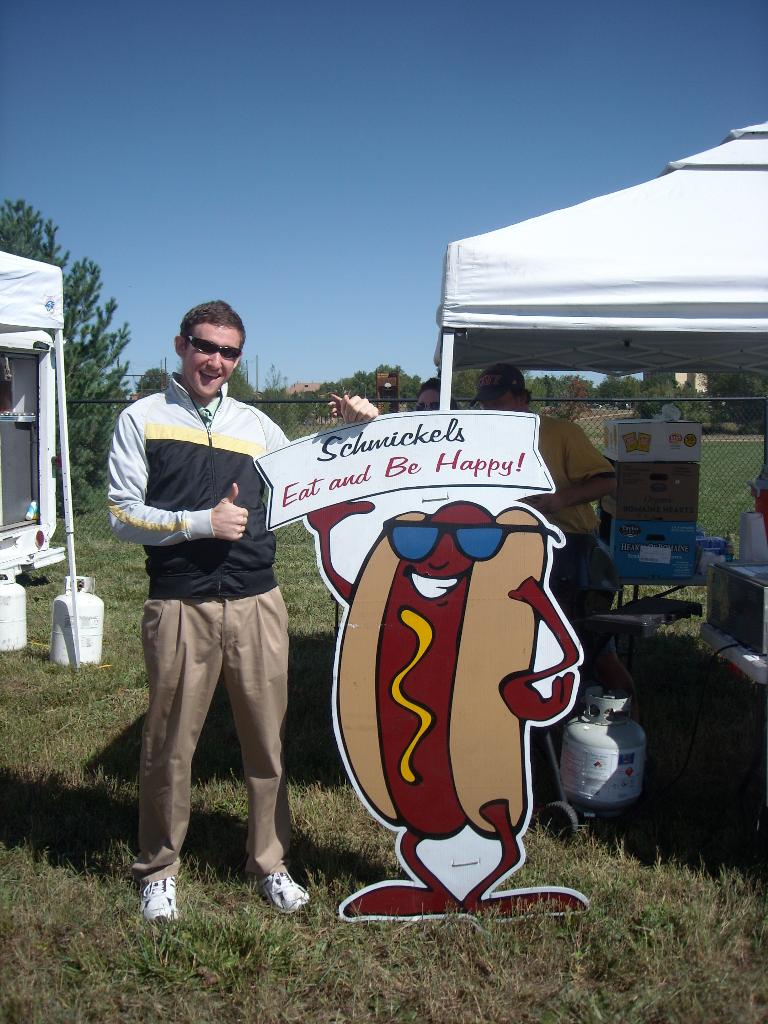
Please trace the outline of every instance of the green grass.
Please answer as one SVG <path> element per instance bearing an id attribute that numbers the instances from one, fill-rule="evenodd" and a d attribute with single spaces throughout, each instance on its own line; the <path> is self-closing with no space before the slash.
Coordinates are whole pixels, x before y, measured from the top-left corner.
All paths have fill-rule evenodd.
<path id="1" fill-rule="evenodd" d="M 291 704 L 287 744 L 296 874 L 313 892 L 307 914 L 281 919 L 244 888 L 242 873 L 246 815 L 239 754 L 224 695 L 217 696 L 201 740 L 194 768 L 193 806 L 180 889 L 181 921 L 164 929 L 143 926 L 129 873 L 136 833 L 136 772 L 146 688 L 138 625 L 146 587 L 141 549 L 112 541 L 100 515 L 78 519 L 78 569 L 94 576 L 105 607 L 104 664 L 75 672 L 47 662 L 52 599 L 62 588 L 63 566 L 49 570 L 49 582 L 27 588 L 30 644 L 24 652 L 3 653 L 0 730 L 0 1020 L 7 1022 L 206 1021 L 392 1021 L 649 1022 L 755 1022 L 768 1020 L 766 865 L 752 826 L 759 801 L 755 755 L 760 748 L 759 692 L 712 660 L 696 639 L 697 621 L 686 622 L 637 647 L 635 669 L 653 766 L 646 800 L 618 819 L 594 821 L 568 843 L 533 828 L 526 837 L 528 860 L 515 883 L 570 885 L 591 896 L 587 914 L 514 920 L 448 918 L 442 924 L 352 924 L 337 921 L 337 904 L 360 885 L 398 875 L 391 835 L 365 814 L 344 778 L 332 733 L 329 703 L 335 610 L 317 574 L 308 535 L 297 525 L 279 533 L 279 573 L 292 621 Z M 690 763 L 677 782 L 699 706 L 701 714 Z M 551 784 L 536 762 L 537 795 L 545 797 Z"/>
<path id="2" fill-rule="evenodd" d="M 717 439 L 705 437 L 702 447 L 702 459 L 700 473 L 700 521 L 710 535 L 725 535 L 728 531 L 738 535 L 739 516 L 742 511 L 754 511 L 754 499 L 751 494 L 748 482 L 759 474 L 764 460 L 762 439 L 748 438 Z"/>

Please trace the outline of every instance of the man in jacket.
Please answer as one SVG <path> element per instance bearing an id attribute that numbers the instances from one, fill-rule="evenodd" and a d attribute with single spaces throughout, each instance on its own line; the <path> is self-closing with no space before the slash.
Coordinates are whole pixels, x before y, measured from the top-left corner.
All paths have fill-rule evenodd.
<path id="1" fill-rule="evenodd" d="M 310 896 L 287 872 L 290 825 L 283 757 L 283 738 L 287 701 L 288 615 L 273 572 L 275 540 L 266 528 L 261 479 L 254 464 L 260 455 L 289 443 L 283 431 L 264 414 L 227 396 L 227 381 L 238 364 L 246 336 L 241 318 L 226 302 L 214 301 L 188 311 L 173 344 L 182 366 L 165 391 L 133 403 L 118 418 L 109 459 L 109 500 L 111 527 L 119 538 L 145 545 L 150 590 L 142 621 L 142 638 L 151 696 L 143 730 L 139 783 L 139 854 L 132 870 L 141 888 L 141 910 L 146 921 L 176 918 L 176 878 L 190 814 L 191 760 L 220 675 L 226 685 L 241 746 L 249 809 L 246 872 L 266 900 L 283 913 L 304 907 Z M 372 419 L 378 412 L 370 402 L 345 395 L 331 403 L 347 423 Z"/>

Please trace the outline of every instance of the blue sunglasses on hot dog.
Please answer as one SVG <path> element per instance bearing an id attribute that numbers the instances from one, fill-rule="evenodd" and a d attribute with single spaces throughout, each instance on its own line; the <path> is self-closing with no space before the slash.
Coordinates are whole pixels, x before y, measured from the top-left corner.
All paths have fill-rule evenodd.
<path id="1" fill-rule="evenodd" d="M 407 523 L 389 522 L 385 529 L 394 552 L 401 558 L 408 561 L 420 561 L 433 552 L 442 536 L 448 532 L 453 536 L 456 546 L 465 556 L 474 560 L 486 560 L 492 558 L 499 550 L 507 533 L 537 533 L 544 535 L 550 532 L 543 527 L 508 524 L 466 525 L 443 523 Z"/>

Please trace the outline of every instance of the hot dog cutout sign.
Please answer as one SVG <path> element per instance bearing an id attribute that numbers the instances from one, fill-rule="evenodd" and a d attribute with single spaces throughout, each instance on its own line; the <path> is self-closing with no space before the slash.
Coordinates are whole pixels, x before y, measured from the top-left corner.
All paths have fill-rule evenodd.
<path id="1" fill-rule="evenodd" d="M 490 908 L 510 916 L 542 902 L 555 911 L 584 908 L 588 901 L 577 891 L 560 887 L 499 889 L 525 862 L 522 840 L 532 813 L 530 729 L 550 726 L 568 714 L 575 702 L 582 651 L 550 592 L 548 579 L 553 548 L 562 544 L 562 534 L 516 498 L 554 488 L 537 452 L 538 418 L 525 413 L 430 413 L 425 416 L 397 415 L 335 431 L 298 442 L 259 460 L 259 467 L 272 489 L 268 525 L 296 519 L 295 502 L 315 536 L 319 571 L 344 610 L 335 659 L 333 697 L 334 729 L 347 774 L 368 812 L 397 835 L 396 852 L 407 878 L 373 884 L 346 898 L 338 912 L 346 920 L 420 918 L 453 912 L 476 913 Z M 415 433 L 414 420 L 426 425 L 420 436 L 433 438 L 405 461 L 416 469 L 392 476 L 392 446 L 362 443 Z M 333 487 L 321 455 L 345 448 L 350 454 L 344 473 L 348 483 Z M 507 465 L 511 482 L 502 487 L 489 475 Z M 316 482 L 302 499 L 291 478 Z M 433 482 L 447 464 L 453 472 L 449 484 Z"/>

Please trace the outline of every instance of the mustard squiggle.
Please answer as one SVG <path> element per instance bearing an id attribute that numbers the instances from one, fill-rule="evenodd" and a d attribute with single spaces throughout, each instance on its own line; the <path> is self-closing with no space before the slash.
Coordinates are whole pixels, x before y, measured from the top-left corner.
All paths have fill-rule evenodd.
<path id="1" fill-rule="evenodd" d="M 391 686 L 391 694 L 396 703 L 416 714 L 421 723 L 418 731 L 401 758 L 400 765 L 400 773 L 405 782 L 414 783 L 417 779 L 410 765 L 413 751 L 433 720 L 433 716 L 423 707 L 408 700 L 402 693 L 401 684 L 405 677 L 425 655 L 432 642 L 434 631 L 429 622 L 421 616 L 409 609 L 402 609 L 399 616 L 401 622 L 414 632 L 418 638 L 419 646 L 413 659 L 394 679 Z"/>

